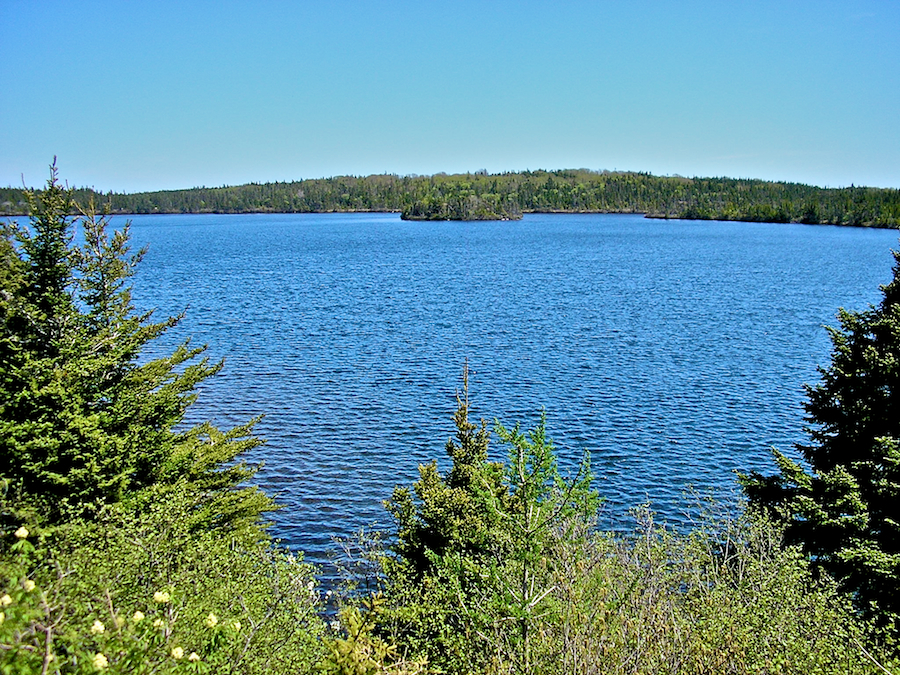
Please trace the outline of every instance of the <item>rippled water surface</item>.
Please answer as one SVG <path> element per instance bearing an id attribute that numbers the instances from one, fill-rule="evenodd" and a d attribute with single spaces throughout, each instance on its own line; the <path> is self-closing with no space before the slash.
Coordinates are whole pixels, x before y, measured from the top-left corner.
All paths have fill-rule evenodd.
<path id="1" fill-rule="evenodd" d="M 185 319 L 155 349 L 164 349 L 185 338 L 209 345 L 209 355 L 227 360 L 222 375 L 206 383 L 192 415 L 227 427 L 265 413 L 257 429 L 268 441 L 248 458 L 266 462 L 258 481 L 286 507 L 274 516 L 276 534 L 317 562 L 332 548 L 331 535 L 349 535 L 363 526 L 390 524 L 381 504 L 395 485 L 414 481 L 419 463 L 442 457 L 465 359 L 473 371 L 470 390 L 475 416 L 532 425 L 543 407 L 564 468 L 572 467 L 584 448 L 590 451 L 609 526 L 621 525 L 629 508 L 648 500 L 663 516 L 675 520 L 686 506 L 685 487 L 733 492 L 736 470 L 771 469 L 770 446 L 786 450 L 802 439 L 802 383 L 817 380 L 816 365 L 827 362 L 830 345 L 823 324 L 834 324 L 836 308 L 861 309 L 879 299 L 878 285 L 889 280 L 897 232 L 794 225 L 651 220 L 623 215 L 529 215 L 519 222 L 467 223 L 408 223 L 393 214 L 328 214 L 324 215 L 190 215 L 133 217 L 132 240 L 150 248 L 135 280 L 136 305 L 170 315 L 186 310 Z"/>

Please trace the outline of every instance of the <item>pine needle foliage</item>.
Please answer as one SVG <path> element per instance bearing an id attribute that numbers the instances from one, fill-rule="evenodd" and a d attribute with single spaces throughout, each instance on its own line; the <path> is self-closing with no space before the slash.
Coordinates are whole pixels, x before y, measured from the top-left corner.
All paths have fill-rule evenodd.
<path id="1" fill-rule="evenodd" d="M 780 474 L 765 477 L 755 472 L 742 478 L 751 503 L 764 508 L 786 525 L 786 543 L 801 545 L 819 569 L 826 570 L 853 594 L 859 608 L 886 623 L 900 619 L 900 252 L 894 252 L 893 280 L 881 288 L 883 296 L 879 305 L 860 312 L 839 311 L 840 328 L 829 328 L 833 347 L 830 366 L 820 369 L 821 382 L 806 388 L 810 444 L 798 446 L 810 470 L 779 452 L 774 453 Z"/>
<path id="2" fill-rule="evenodd" d="M 254 469 L 234 460 L 239 453 L 261 442 L 252 435 L 252 423 L 224 432 L 206 424 L 184 429 L 184 413 L 196 398 L 196 384 L 217 373 L 222 365 L 203 357 L 204 350 L 185 342 L 167 356 L 151 360 L 140 359 L 146 346 L 178 322 L 179 316 L 154 323 L 150 313 L 137 314 L 132 303 L 130 280 L 144 253 L 130 251 L 128 227 L 110 234 L 108 217 L 92 207 L 77 211 L 72 191 L 59 184 L 55 162 L 44 191 L 26 194 L 30 211 L 30 225 L 6 224 L 0 240 L 0 370 L 0 467 L 6 515 L 27 513 L 47 525 L 95 515 L 103 505 L 124 501 L 143 489 L 186 483 L 206 497 L 208 505 L 219 500 L 227 509 L 210 508 L 218 521 L 254 520 L 272 504 L 251 489 L 235 494 L 234 488 L 254 473 Z"/>

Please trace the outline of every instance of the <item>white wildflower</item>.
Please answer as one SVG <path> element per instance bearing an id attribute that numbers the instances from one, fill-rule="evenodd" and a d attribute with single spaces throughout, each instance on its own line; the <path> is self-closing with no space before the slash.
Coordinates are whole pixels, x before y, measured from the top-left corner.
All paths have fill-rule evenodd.
<path id="1" fill-rule="evenodd" d="M 16 530 L 14 534 L 17 538 L 22 539 L 26 539 L 29 535 L 28 529 L 22 526 Z"/>
<path id="2" fill-rule="evenodd" d="M 99 620 L 95 620 L 90 630 L 91 633 L 96 634 L 101 634 L 105 632 L 105 627 L 103 623 Z"/>

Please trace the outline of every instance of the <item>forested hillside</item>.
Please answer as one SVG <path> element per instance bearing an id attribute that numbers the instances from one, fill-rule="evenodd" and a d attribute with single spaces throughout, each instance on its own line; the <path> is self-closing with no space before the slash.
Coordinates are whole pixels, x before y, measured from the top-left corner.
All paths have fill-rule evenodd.
<path id="1" fill-rule="evenodd" d="M 900 228 L 900 190 L 862 187 L 822 188 L 794 183 L 782 183 L 748 179 L 661 177 L 643 173 L 578 170 L 509 172 L 422 176 L 373 175 L 365 177 L 344 176 L 286 182 L 128 194 L 95 192 L 85 189 L 76 191 L 75 200 L 84 204 L 92 194 L 99 204 L 108 204 L 112 213 L 129 214 L 166 213 L 203 213 L 388 211 L 414 213 L 425 204 L 429 213 L 454 213 L 454 204 L 469 203 L 501 205 L 506 212 L 568 212 L 643 213 L 651 217 L 847 225 Z M 0 188 L 0 212 L 10 215 L 26 212 L 22 189 Z"/>

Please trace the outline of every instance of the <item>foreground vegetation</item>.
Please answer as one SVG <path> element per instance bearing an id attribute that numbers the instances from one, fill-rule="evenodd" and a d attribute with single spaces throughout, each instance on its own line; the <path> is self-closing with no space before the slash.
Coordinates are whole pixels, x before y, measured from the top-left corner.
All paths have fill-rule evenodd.
<path id="1" fill-rule="evenodd" d="M 840 328 L 829 329 L 833 345 L 831 365 L 820 369 L 821 383 L 808 387 L 806 408 L 811 444 L 799 446 L 809 470 L 776 450 L 775 461 L 780 473 L 768 477 L 755 472 L 741 479 L 752 504 L 763 509 L 786 528 L 786 542 L 801 546 L 816 568 L 835 577 L 846 591 L 853 594 L 859 611 L 885 625 L 900 626 L 900 435 L 900 252 L 894 252 L 895 263 L 892 282 L 881 287 L 883 297 L 879 305 L 862 312 L 839 311 Z"/>
<path id="2" fill-rule="evenodd" d="M 96 203 L 108 205 L 112 213 L 133 214 L 160 213 L 230 213 L 273 212 L 296 213 L 365 211 L 401 212 L 412 218 L 433 219 L 517 218 L 522 212 L 615 213 L 643 213 L 652 217 L 845 225 L 900 228 L 900 190 L 861 187 L 821 188 L 807 185 L 747 179 L 660 177 L 644 173 L 579 170 L 544 171 L 421 176 L 373 175 L 365 177 L 344 176 L 277 183 L 127 194 L 97 193 L 83 188 L 74 194 L 75 201 L 85 206 L 92 198 Z M 0 187 L 0 213 L 19 214 L 28 212 L 23 190 Z"/>
<path id="3" fill-rule="evenodd" d="M 496 425 L 496 434 L 508 449 L 508 460 L 501 465 L 487 461 L 488 430 L 467 420 L 468 401 L 461 397 L 456 415 L 457 437 L 446 447 L 453 466 L 442 476 L 433 464 L 421 467 L 414 498 L 408 489 L 398 488 L 388 505 L 398 524 L 398 540 L 391 552 L 378 558 L 384 602 L 374 626 L 410 654 L 426 655 L 429 663 L 445 672 L 540 673 L 833 673 L 874 672 L 867 650 L 885 661 L 884 646 L 865 646 L 874 636 L 829 579 L 810 575 L 809 563 L 798 548 L 784 548 L 778 529 L 752 511 L 736 520 L 707 508 L 691 532 L 675 533 L 655 524 L 647 507 L 637 510 L 634 534 L 622 538 L 596 530 L 597 495 L 591 489 L 588 462 L 569 481 L 560 477 L 543 418 L 528 432 Z"/>
<path id="4" fill-rule="evenodd" d="M 891 604 L 873 604 L 860 574 L 889 594 L 893 539 L 882 535 L 863 557 L 882 566 L 855 566 L 849 576 L 795 531 L 787 498 L 771 500 L 736 517 L 711 503 L 690 531 L 675 532 L 655 524 L 649 507 L 638 508 L 632 535 L 613 535 L 596 529 L 600 497 L 593 489 L 588 456 L 571 478 L 561 477 L 543 415 L 530 430 L 470 421 L 467 371 L 454 413 L 456 436 L 447 442 L 448 471 L 424 464 L 415 485 L 397 488 L 386 503 L 397 530 L 346 544 L 345 585 L 334 594 L 318 588 L 313 569 L 270 540 L 262 517 L 276 505 L 247 482 L 255 469 L 239 462 L 239 453 L 257 443 L 252 421 L 231 430 L 182 425 L 197 384 L 219 370 L 187 343 L 165 358 L 141 360 L 142 348 L 179 319 L 158 322 L 132 311 L 128 281 L 142 254 L 129 252 L 127 232 L 108 233 L 106 219 L 89 208 L 73 219 L 74 194 L 59 187 L 54 170 L 44 191 L 30 198 L 31 227 L 7 227 L 0 238 L 0 670 L 4 673 L 614 673 L 879 673 L 900 671 Z M 876 491 L 863 489 L 859 472 L 839 483 L 842 502 L 828 503 L 833 488 L 810 490 L 836 519 L 851 503 L 857 528 L 847 540 L 862 541 L 861 505 L 892 490 L 897 442 L 894 428 L 874 425 L 878 438 L 864 459 L 884 475 Z M 900 391 L 883 373 L 897 373 L 900 315 L 892 300 L 862 319 L 877 335 L 863 348 L 854 372 L 875 377 L 870 396 Z M 782 464 L 794 483 L 752 475 L 751 484 L 782 488 L 808 506 L 801 469 Z M 508 452 L 504 463 L 489 460 L 492 433 Z M 851 371 L 838 361 L 824 386 Z M 869 520 L 880 533 L 896 520 L 889 511 L 882 521 Z M 900 287 L 900 263 L 886 297 Z M 860 559 L 841 548 L 836 559 Z M 817 448 L 828 443 L 828 434 L 813 439 Z M 837 353 L 855 353 L 836 339 Z M 862 410 L 867 389 L 856 387 Z"/>

